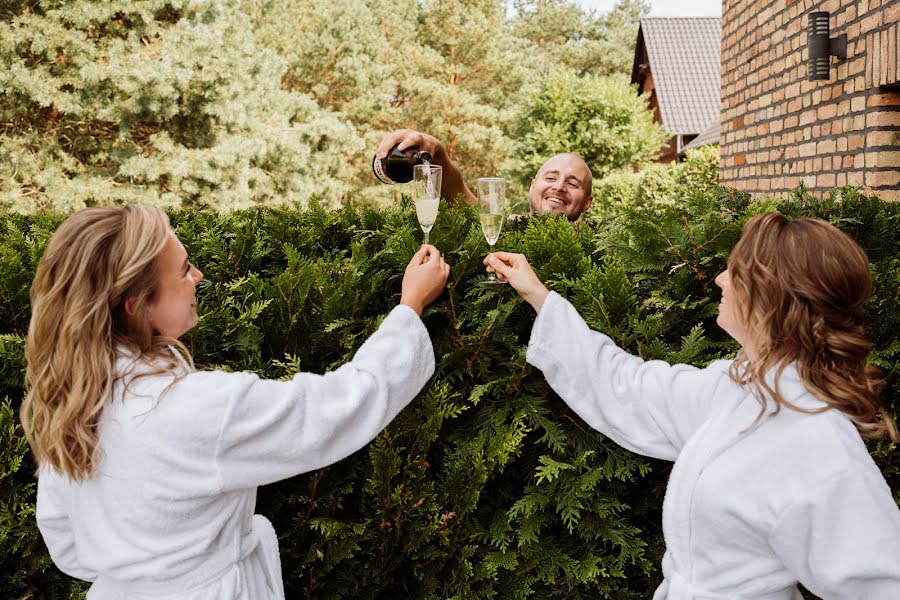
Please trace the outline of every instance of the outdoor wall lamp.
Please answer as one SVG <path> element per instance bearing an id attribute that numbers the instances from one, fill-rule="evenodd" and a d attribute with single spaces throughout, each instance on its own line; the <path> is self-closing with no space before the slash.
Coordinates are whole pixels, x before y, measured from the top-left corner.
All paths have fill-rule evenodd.
<path id="1" fill-rule="evenodd" d="M 834 56 L 844 60 L 847 56 L 847 37 L 845 33 L 834 38 L 830 38 L 829 12 L 823 11 L 808 12 L 808 38 L 807 42 L 808 56 L 808 81 L 830 80 L 830 56 Z"/>

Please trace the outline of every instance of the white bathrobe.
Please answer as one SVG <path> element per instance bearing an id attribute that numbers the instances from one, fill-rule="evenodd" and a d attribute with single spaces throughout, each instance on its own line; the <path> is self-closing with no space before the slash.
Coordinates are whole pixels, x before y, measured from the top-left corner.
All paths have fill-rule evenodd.
<path id="1" fill-rule="evenodd" d="M 48 468 L 38 475 L 37 522 L 54 562 L 64 573 L 93 582 L 88 600 L 263 600 L 284 598 L 276 534 L 266 519 L 254 513 L 257 487 L 335 463 L 367 445 L 416 395 L 434 372 L 434 355 L 428 332 L 413 310 L 402 304 L 394 309 L 348 363 L 327 375 L 299 374 L 289 381 L 268 381 L 249 373 L 193 372 L 181 378 L 164 394 L 172 376 L 137 377 L 123 397 L 120 384 L 105 407 L 99 431 L 102 459 L 94 476 L 78 484 Z M 121 358 L 118 367 L 121 373 L 132 360 Z"/>
<path id="2" fill-rule="evenodd" d="M 884 479 L 850 420 L 836 409 L 815 415 L 784 409 L 751 427 L 761 407 L 757 399 L 728 377 L 729 361 L 719 361 L 704 369 L 655 361 L 644 361 L 619 349 L 609 337 L 589 329 L 572 305 L 555 293 L 549 294 L 535 322 L 526 359 L 542 371 L 553 390 L 590 425 L 624 447 L 643 455 L 674 461 L 663 506 L 663 528 L 667 549 L 663 561 L 664 579 L 653 600 L 799 600 L 798 581 L 823 599 L 900 600 L 900 512 Z M 785 371 L 779 383 L 784 397 L 802 408 L 818 408 L 825 405 L 807 391 L 794 368 Z"/>

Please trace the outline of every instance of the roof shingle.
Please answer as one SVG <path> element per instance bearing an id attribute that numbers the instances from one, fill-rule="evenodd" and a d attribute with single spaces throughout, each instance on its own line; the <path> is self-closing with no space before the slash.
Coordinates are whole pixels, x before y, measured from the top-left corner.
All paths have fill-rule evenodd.
<path id="1" fill-rule="evenodd" d="M 721 25 L 719 17 L 647 17 L 640 20 L 634 73 L 632 80 L 637 83 L 638 59 L 641 54 L 641 43 L 645 46 L 664 128 L 671 134 L 700 134 L 714 121 L 718 121 L 720 112 L 720 47 Z"/>

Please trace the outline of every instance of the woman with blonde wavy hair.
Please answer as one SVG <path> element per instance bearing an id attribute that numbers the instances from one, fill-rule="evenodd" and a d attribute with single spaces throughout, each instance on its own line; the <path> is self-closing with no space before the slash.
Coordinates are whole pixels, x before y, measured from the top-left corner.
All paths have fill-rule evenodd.
<path id="1" fill-rule="evenodd" d="M 450 270 L 434 246 L 423 246 L 411 259 L 403 278 L 400 302 L 347 364 L 325 375 L 300 373 L 287 382 L 262 380 L 250 373 L 197 372 L 179 338 L 197 324 L 196 284 L 203 279 L 159 209 L 143 206 L 88 208 L 69 217 L 54 233 L 39 264 L 31 292 L 32 314 L 26 349 L 28 393 L 20 413 L 25 432 L 38 464 L 37 523 L 54 562 L 65 573 L 92 582 L 88 600 L 136 599 L 261 600 L 284 598 L 277 538 L 268 520 L 254 513 L 257 486 L 329 465 L 355 452 L 375 437 L 422 388 L 435 369 L 431 342 L 419 315 L 444 287 Z"/>
<path id="2" fill-rule="evenodd" d="M 776 212 L 751 217 L 717 282 L 723 291 L 717 323 L 742 345 L 735 361 L 717 361 L 705 368 L 643 360 L 618 348 L 610 338 L 589 328 L 570 303 L 542 285 L 522 255 L 497 252 L 484 258 L 537 312 L 526 359 L 541 370 L 551 386 L 588 424 L 638 454 L 674 461 L 663 505 L 663 529 L 667 547 L 663 562 L 664 579 L 653 600 L 802 600 L 797 583 L 826 599 L 900 599 L 900 512 L 884 479 L 865 447 L 863 439 L 886 438 L 900 443 L 896 422 L 879 405 L 882 383 L 866 361 L 870 349 L 862 328 L 863 308 L 872 286 L 866 254 L 850 237 L 824 221 L 809 219 L 790 220 Z"/>

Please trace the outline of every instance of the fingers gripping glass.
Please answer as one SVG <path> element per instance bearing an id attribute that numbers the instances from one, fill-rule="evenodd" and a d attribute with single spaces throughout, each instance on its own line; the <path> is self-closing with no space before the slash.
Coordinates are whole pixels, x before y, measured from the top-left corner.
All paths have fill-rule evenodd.
<path id="1" fill-rule="evenodd" d="M 502 178 L 478 178 L 477 183 L 477 190 L 481 227 L 491 252 L 500 235 L 506 215 L 506 193 L 507 181 Z M 497 279 L 493 269 L 488 266 L 488 276 L 484 283 L 505 283 Z"/>
<path id="2" fill-rule="evenodd" d="M 421 164 L 413 166 L 413 186 L 412 195 L 416 210 L 417 218 L 424 234 L 424 243 L 429 243 L 429 233 L 433 227 L 438 213 L 441 186 L 442 170 L 441 166 L 430 164 Z"/>

